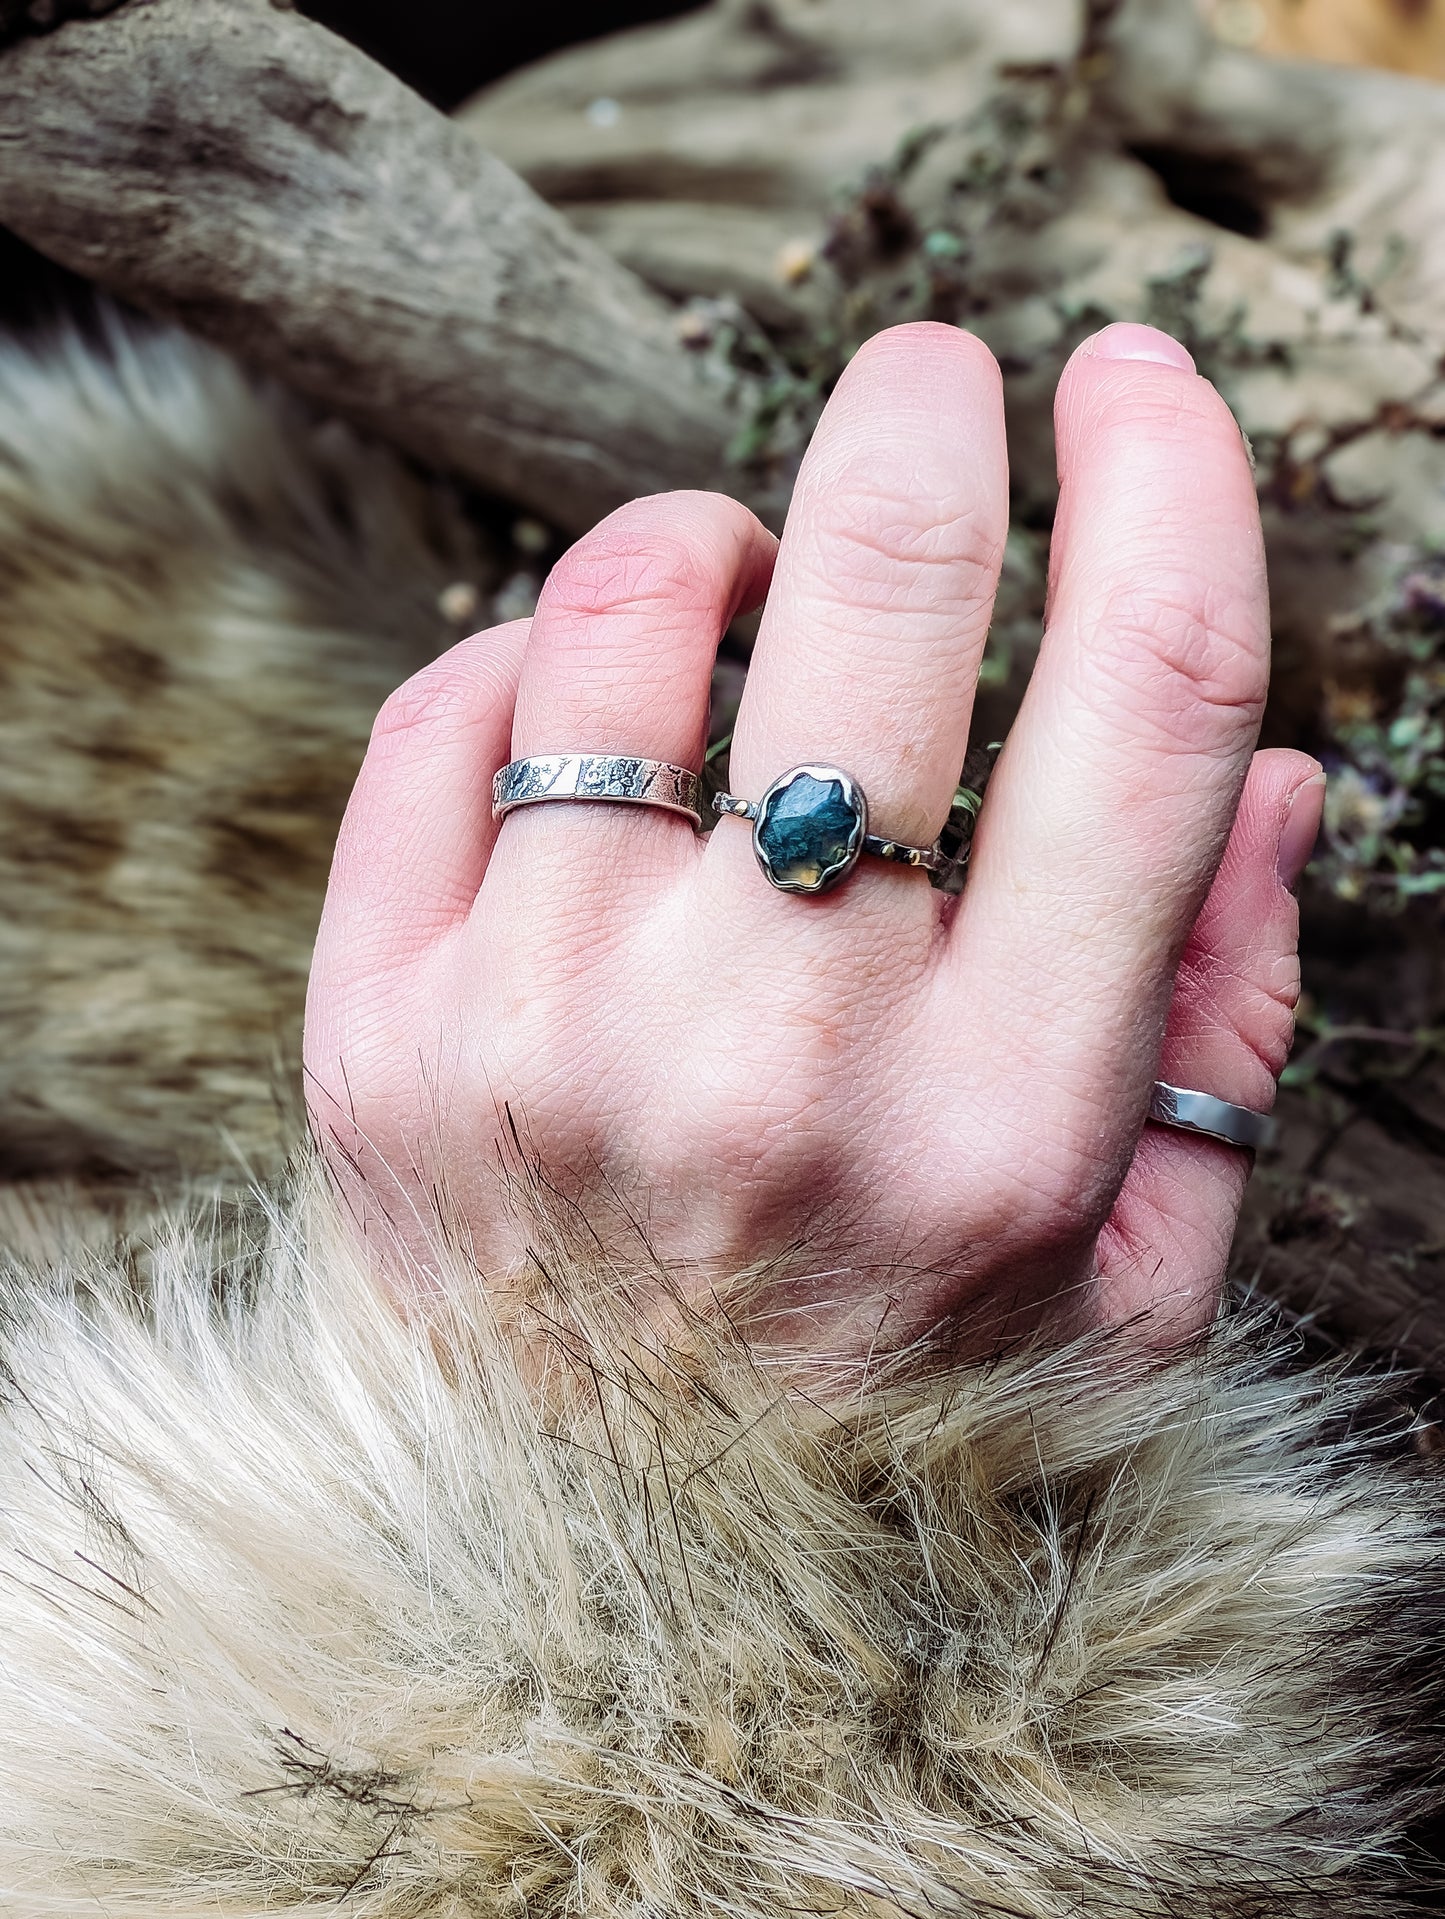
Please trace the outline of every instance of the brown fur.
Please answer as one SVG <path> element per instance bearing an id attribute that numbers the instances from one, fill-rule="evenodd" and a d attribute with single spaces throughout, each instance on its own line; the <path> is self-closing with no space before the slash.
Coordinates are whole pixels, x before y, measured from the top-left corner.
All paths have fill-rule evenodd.
<path id="1" fill-rule="evenodd" d="M 438 593 L 453 580 L 494 584 L 494 564 L 447 495 L 335 424 L 319 420 L 181 333 L 109 319 L 98 342 L 67 333 L 36 349 L 0 344 L 0 1178 L 81 1171 L 91 1178 L 273 1165 L 295 1134 L 294 1068 L 306 971 L 337 822 L 377 707 L 391 687 L 461 633 L 438 612 Z"/>

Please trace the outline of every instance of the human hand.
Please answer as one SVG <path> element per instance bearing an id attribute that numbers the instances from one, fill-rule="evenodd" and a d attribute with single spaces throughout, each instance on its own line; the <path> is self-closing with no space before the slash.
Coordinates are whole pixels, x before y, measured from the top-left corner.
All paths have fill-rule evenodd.
<path id="1" fill-rule="evenodd" d="M 1053 1308 L 1071 1325 L 1143 1315 L 1161 1339 L 1193 1329 L 1214 1311 L 1249 1163 L 1238 1149 L 1144 1124 L 1155 1077 L 1267 1108 L 1289 1044 L 1298 981 L 1293 881 L 1312 844 L 1323 793 L 1317 766 L 1297 752 L 1253 753 L 1269 668 L 1266 590 L 1254 486 L 1235 421 L 1180 347 L 1152 329 L 1120 324 L 1085 342 L 1062 375 L 1056 409 L 1061 484 L 1046 636 L 1027 696 L 989 785 L 962 898 L 947 902 L 920 873 L 866 858 L 837 891 L 805 900 L 770 888 L 737 821 L 698 839 L 684 819 L 651 808 L 551 803 L 491 819 L 492 774 L 514 756 L 591 750 L 700 765 L 715 645 L 736 611 L 768 598 L 731 750 L 730 790 L 755 798 L 785 769 L 811 760 L 844 766 L 869 795 L 872 830 L 928 844 L 945 820 L 960 767 L 1008 519 L 1000 375 L 980 341 L 945 326 L 913 325 L 877 337 L 858 353 L 829 403 L 804 462 L 780 550 L 747 510 L 722 495 L 676 494 L 631 502 L 578 542 L 552 570 L 534 617 L 466 640 L 401 688 L 383 709 L 342 830 L 312 972 L 305 1047 L 314 1124 L 364 1213 L 422 1219 L 442 1180 L 488 1271 L 517 1265 L 521 1230 L 496 1171 L 509 1111 L 550 1181 L 635 1214 L 660 1258 L 702 1290 L 772 1258 L 778 1279 L 749 1303 L 754 1327 L 843 1354 L 906 1343 L 944 1321 L 981 1340 Z"/>

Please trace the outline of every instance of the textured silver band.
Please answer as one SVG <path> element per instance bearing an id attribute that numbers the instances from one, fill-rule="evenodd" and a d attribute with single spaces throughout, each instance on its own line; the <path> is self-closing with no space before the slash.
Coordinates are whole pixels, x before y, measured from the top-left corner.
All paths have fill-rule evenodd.
<path id="1" fill-rule="evenodd" d="M 1271 1116 L 1205 1093 L 1155 1081 L 1151 1097 L 1148 1118 L 1158 1124 L 1203 1135 L 1226 1143 L 1254 1150 L 1270 1147 L 1277 1135 L 1277 1124 Z"/>
<path id="2" fill-rule="evenodd" d="M 493 784 L 493 816 L 498 819 L 519 806 L 555 801 L 597 801 L 650 806 L 679 813 L 701 829 L 700 777 L 686 768 L 642 757 L 578 753 L 528 757 L 511 762 L 496 774 Z"/>

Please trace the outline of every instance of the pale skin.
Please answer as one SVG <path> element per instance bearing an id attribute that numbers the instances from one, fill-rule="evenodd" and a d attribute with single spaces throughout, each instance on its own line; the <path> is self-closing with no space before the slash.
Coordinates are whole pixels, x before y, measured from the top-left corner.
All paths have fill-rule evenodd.
<path id="1" fill-rule="evenodd" d="M 1150 328 L 1119 324 L 1083 344 L 1061 377 L 1056 410 L 1061 487 L 1045 640 L 1024 705 L 991 781 L 962 898 L 948 902 L 918 873 L 867 859 L 836 892 L 801 900 L 767 886 L 743 823 L 724 820 L 706 839 L 663 811 L 568 803 L 490 818 L 491 776 L 511 757 L 585 749 L 701 764 L 713 653 L 736 610 L 765 603 L 731 755 L 730 790 L 755 797 L 786 768 L 813 760 L 844 766 L 867 790 L 874 830 L 923 844 L 941 829 L 961 764 L 1009 512 L 1001 380 L 987 348 L 956 328 L 899 327 L 865 345 L 839 383 L 807 454 L 780 546 L 744 508 L 720 494 L 674 494 L 631 502 L 579 541 L 552 570 L 534 618 L 469 638 L 406 684 L 383 708 L 343 826 L 313 967 L 305 1043 L 313 1118 L 362 1218 L 397 1220 L 414 1244 L 438 1178 L 490 1269 L 514 1269 L 522 1244 L 495 1170 L 509 1112 L 550 1177 L 644 1217 L 651 1244 L 701 1300 L 737 1266 L 805 1246 L 755 1317 L 759 1334 L 845 1356 L 905 1343 L 944 1322 L 979 1345 L 1022 1323 L 1137 1324 L 1158 1342 L 1189 1334 L 1215 1313 L 1249 1162 L 1239 1150 L 1144 1123 L 1156 1076 L 1264 1110 L 1290 1044 L 1298 981 L 1293 885 L 1317 832 L 1324 780 L 1306 755 L 1254 749 L 1268 676 L 1268 614 L 1258 514 L 1247 454 L 1228 409 L 1175 342 Z"/>

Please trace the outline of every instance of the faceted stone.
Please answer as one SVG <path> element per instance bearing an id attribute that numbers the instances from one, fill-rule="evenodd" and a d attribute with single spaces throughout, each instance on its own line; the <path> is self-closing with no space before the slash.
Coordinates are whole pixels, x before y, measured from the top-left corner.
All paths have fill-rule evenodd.
<path id="1" fill-rule="evenodd" d="M 801 770 L 777 782 L 762 798 L 754 831 L 754 843 L 769 880 L 790 891 L 818 892 L 839 881 L 856 863 L 867 824 L 861 794 L 843 776 L 820 776 Z"/>

